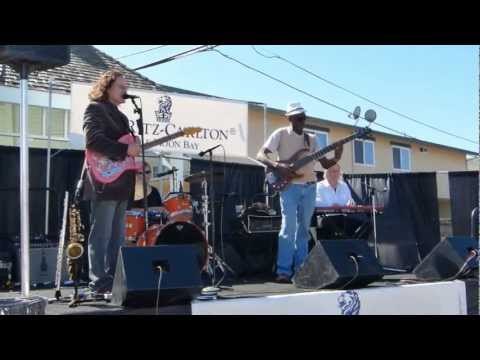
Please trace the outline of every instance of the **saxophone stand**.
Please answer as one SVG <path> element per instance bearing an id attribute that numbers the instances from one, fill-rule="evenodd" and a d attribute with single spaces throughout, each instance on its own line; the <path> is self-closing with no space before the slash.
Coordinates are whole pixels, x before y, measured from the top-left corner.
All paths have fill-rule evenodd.
<path id="1" fill-rule="evenodd" d="M 76 267 L 74 279 L 74 292 L 68 305 L 68 307 L 72 308 L 77 306 L 83 303 L 88 303 L 95 302 L 104 301 L 108 303 L 111 301 L 111 294 L 101 294 L 93 295 L 93 297 L 91 293 L 80 293 L 79 295 L 78 288 L 78 263 Z"/>

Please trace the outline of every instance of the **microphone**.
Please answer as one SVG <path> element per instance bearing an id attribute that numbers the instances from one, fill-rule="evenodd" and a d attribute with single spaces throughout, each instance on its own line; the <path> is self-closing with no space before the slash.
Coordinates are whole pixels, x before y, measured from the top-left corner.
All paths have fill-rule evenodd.
<path id="1" fill-rule="evenodd" d="M 217 148 L 221 146 L 221 144 L 218 145 L 204 151 L 203 151 L 198 154 L 201 158 L 202 157 L 207 153 L 212 151 Z"/>
<path id="2" fill-rule="evenodd" d="M 136 95 L 133 95 L 125 93 L 122 97 L 124 98 L 122 99 L 135 99 L 140 97 Z"/>
<path id="3" fill-rule="evenodd" d="M 170 175 L 179 170 L 175 168 L 172 168 L 174 169 L 161 173 L 157 174 L 156 177 L 162 177 L 168 175 Z"/>

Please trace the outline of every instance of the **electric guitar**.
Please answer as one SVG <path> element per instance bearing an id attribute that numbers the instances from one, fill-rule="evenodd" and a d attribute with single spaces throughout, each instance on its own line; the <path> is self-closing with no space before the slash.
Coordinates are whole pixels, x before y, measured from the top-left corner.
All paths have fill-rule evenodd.
<path id="1" fill-rule="evenodd" d="M 294 176 L 282 177 L 277 169 L 268 168 L 266 178 L 268 182 L 272 187 L 274 191 L 282 191 L 295 179 L 300 178 L 304 175 L 296 173 L 296 171 L 311 162 L 319 159 L 329 152 L 335 149 L 337 146 L 342 145 L 357 138 L 365 138 L 371 131 L 369 127 L 360 129 L 355 133 L 331 144 L 316 152 L 304 157 L 301 156 L 310 150 L 306 149 L 302 149 L 295 153 L 290 159 L 279 161 L 281 163 L 289 164 L 290 169 L 294 171 Z"/>
<path id="2" fill-rule="evenodd" d="M 128 156 L 123 160 L 119 161 L 114 161 L 105 156 L 88 149 L 87 148 L 85 154 L 87 166 L 90 171 L 91 176 L 98 182 L 105 184 L 109 184 L 117 180 L 125 171 L 132 170 L 138 171 L 143 167 L 141 162 L 136 162 L 134 157 Z M 148 149 L 167 142 L 173 139 L 184 136 L 190 136 L 199 132 L 203 129 L 199 127 L 187 127 L 175 133 L 155 140 L 145 144 L 143 148 Z M 124 144 L 133 144 L 136 142 L 136 138 L 130 134 L 126 134 L 118 139 L 117 141 Z"/>

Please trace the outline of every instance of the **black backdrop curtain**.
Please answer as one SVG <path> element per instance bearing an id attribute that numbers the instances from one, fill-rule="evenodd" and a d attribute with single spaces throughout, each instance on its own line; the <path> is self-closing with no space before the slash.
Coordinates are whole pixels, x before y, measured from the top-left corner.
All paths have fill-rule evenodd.
<path id="1" fill-rule="evenodd" d="M 380 206 L 384 206 L 384 214 L 377 216 L 377 243 L 380 262 L 383 266 L 407 270 L 416 266 L 433 248 L 440 240 L 439 216 L 438 207 L 436 177 L 435 173 L 408 173 L 404 174 L 379 174 L 345 175 L 345 180 L 349 185 L 352 191 L 352 195 L 358 204 L 371 204 L 368 192 L 368 186 L 376 188 L 376 203 Z M 373 245 L 373 235 L 368 241 Z"/>
<path id="2" fill-rule="evenodd" d="M 385 213 L 377 218 L 377 237 L 381 263 L 385 266 L 406 269 L 414 267 L 422 258 L 426 256 L 440 239 L 436 180 L 435 173 L 410 173 L 406 174 L 377 174 L 344 176 L 357 203 L 368 204 L 367 183 L 382 191 L 385 187 L 387 191 L 377 193 L 377 204 L 385 206 Z M 214 172 L 225 172 L 225 178 L 215 180 L 216 202 L 216 233 L 220 235 L 221 201 L 223 197 L 223 232 L 226 240 L 233 232 L 233 224 L 236 220 L 235 205 L 242 204 L 249 206 L 253 202 L 264 202 L 264 197 L 258 194 L 263 193 L 264 175 L 264 167 L 218 162 L 214 162 Z M 15 147 L 0 147 L 0 194 L 0 236 L 4 238 L 19 235 L 20 220 L 19 191 L 19 149 Z M 72 195 L 81 170 L 83 159 L 83 151 L 63 150 L 53 157 L 51 164 L 51 188 L 55 190 L 50 197 L 50 233 L 56 241 L 60 230 L 64 193 L 67 189 Z M 31 235 L 44 234 L 45 192 L 34 188 L 45 188 L 46 162 L 46 149 L 30 149 L 30 222 Z M 462 196 L 478 199 L 478 185 L 472 192 L 477 195 L 466 195 L 466 189 L 471 189 L 460 182 L 462 177 L 453 173 L 452 189 L 463 189 Z M 195 159 L 191 160 L 191 174 L 209 169 L 209 161 Z M 459 190 L 452 190 L 452 213 L 464 202 L 458 198 Z M 88 203 L 83 202 L 82 207 L 82 216 L 88 234 Z M 191 185 L 191 191 L 198 199 L 201 195 L 200 184 Z M 271 199 L 275 209 L 279 211 L 278 196 Z M 472 205 L 465 212 L 469 216 Z M 473 185 L 472 175 L 469 179 Z"/>
<path id="3" fill-rule="evenodd" d="M 473 209 L 479 206 L 479 171 L 463 171 L 461 172 L 449 172 L 449 183 L 451 210 L 452 226 L 452 231 L 454 236 L 470 236 L 471 232 L 471 214 Z M 476 217 L 475 231 L 474 236 L 478 239 L 478 217 Z"/>
<path id="4" fill-rule="evenodd" d="M 0 146 L 0 153 L 0 200 L 0 236 L 11 239 L 19 234 L 20 230 L 19 169 L 19 148 Z M 83 151 L 63 150 L 51 158 L 51 180 L 50 187 L 53 191 L 50 194 L 49 234 L 52 240 L 57 240 L 61 228 L 64 196 L 67 189 L 72 196 L 77 181 L 80 175 L 83 159 Z M 45 209 L 46 161 L 47 149 L 29 149 L 30 214 L 30 232 L 32 238 L 45 233 Z M 59 150 L 52 150 L 53 155 Z"/>
<path id="5" fill-rule="evenodd" d="M 218 162 L 213 162 L 214 174 L 221 173 L 226 175 L 222 178 L 216 177 L 214 182 L 216 206 L 215 205 L 216 238 L 219 238 L 220 232 L 221 216 L 223 216 L 223 233 L 227 239 L 232 233 L 236 217 L 235 210 L 235 205 L 242 204 L 248 206 L 253 202 L 264 202 L 265 198 L 260 195 L 263 193 L 264 177 L 264 168 L 260 166 L 256 166 L 239 164 Z M 190 165 L 190 172 L 193 174 L 202 171 L 209 171 L 209 162 L 204 160 L 192 159 Z M 200 184 L 192 184 L 190 191 L 196 199 L 201 199 L 201 188 Z M 223 212 L 222 209 L 222 199 L 223 201 Z"/>

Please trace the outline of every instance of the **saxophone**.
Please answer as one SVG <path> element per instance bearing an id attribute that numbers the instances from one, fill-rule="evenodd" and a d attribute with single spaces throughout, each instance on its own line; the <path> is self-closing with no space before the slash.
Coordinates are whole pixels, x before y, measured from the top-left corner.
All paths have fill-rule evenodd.
<path id="1" fill-rule="evenodd" d="M 81 258 L 84 252 L 84 248 L 83 244 L 85 239 L 83 234 L 84 228 L 81 219 L 80 209 L 75 206 L 77 205 L 71 204 L 69 211 L 69 243 L 66 249 L 67 260 L 69 276 L 70 280 L 77 281 L 79 272 L 81 267 Z"/>

